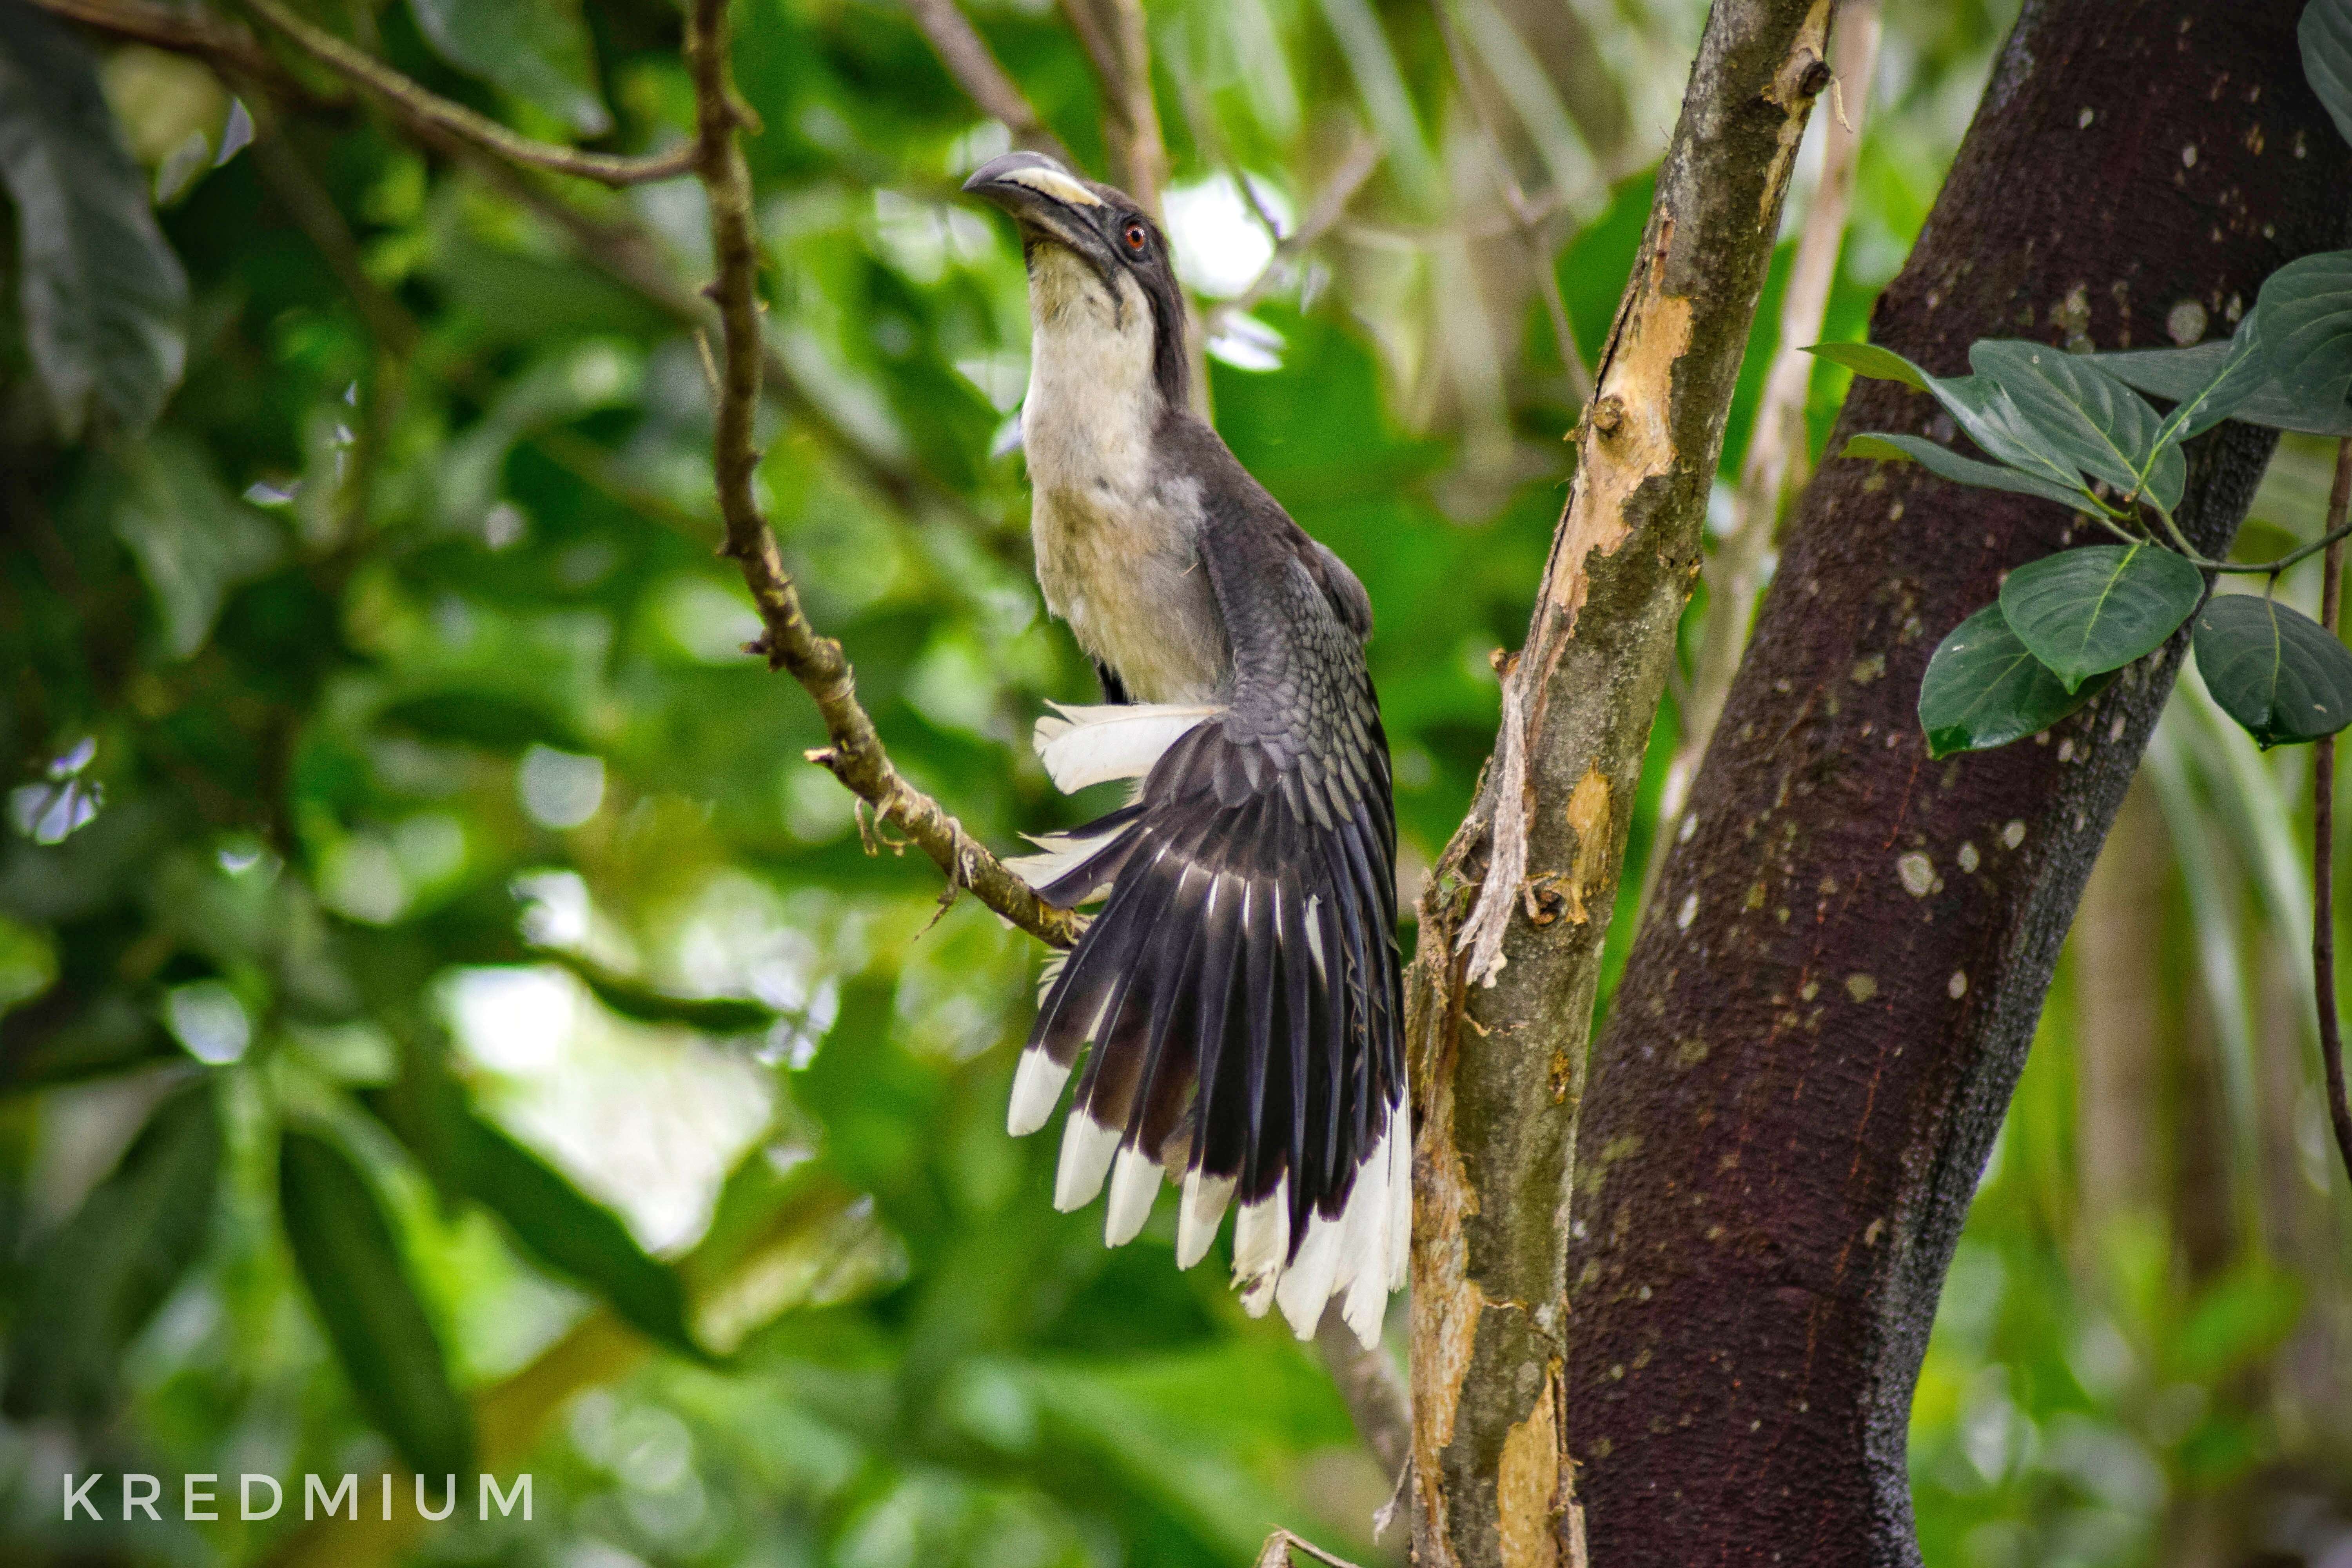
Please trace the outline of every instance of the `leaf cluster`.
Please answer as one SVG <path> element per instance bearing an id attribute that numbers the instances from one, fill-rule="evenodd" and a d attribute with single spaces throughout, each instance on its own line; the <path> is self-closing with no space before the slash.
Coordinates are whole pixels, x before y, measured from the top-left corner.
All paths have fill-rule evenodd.
<path id="1" fill-rule="evenodd" d="M 1980 340 L 1970 348 L 1971 375 L 1937 378 L 1888 348 L 1864 343 L 1822 343 L 1811 351 L 1864 377 L 1894 380 L 1928 395 L 1986 457 L 1974 459 L 1920 435 L 1874 431 L 1853 436 L 1843 457 L 1916 462 L 1946 480 L 2054 500 L 2090 520 L 2119 542 L 2067 549 L 2010 573 L 1996 603 L 1973 613 L 1939 643 L 1923 681 L 1917 710 L 1934 756 L 1992 748 L 2042 731 L 2089 701 L 2121 668 L 2152 652 L 2195 615 L 2192 647 L 2214 699 L 2264 747 L 2314 741 L 2352 725 L 2352 655 L 2331 632 L 2268 595 L 2207 598 L 2209 573 L 2277 574 L 2342 536 L 2333 531 L 2274 561 L 2249 565 L 2210 560 L 2191 548 L 2174 519 L 2187 483 L 2186 443 L 2226 419 L 2318 435 L 2352 436 L 2352 249 L 2307 256 L 2273 273 L 2229 340 L 2174 350 L 2074 354 L 2028 341 Z M 2352 140 L 2352 0 L 2312 0 L 2299 27 L 2307 78 L 2332 116 Z M 2143 392 L 2171 403 L 2161 415 Z"/>

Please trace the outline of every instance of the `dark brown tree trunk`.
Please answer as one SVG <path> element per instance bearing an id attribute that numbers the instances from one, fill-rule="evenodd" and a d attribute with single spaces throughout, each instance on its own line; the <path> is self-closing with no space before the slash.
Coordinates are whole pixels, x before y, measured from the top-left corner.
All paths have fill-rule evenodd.
<path id="1" fill-rule="evenodd" d="M 2065 542 L 2068 518 L 2049 503 L 1954 488 L 1915 468 L 1828 462 L 1793 518 L 1777 575 L 1595 1058 L 1580 1138 L 1566 1409 L 1596 1564 L 1916 1564 L 1904 1445 L 1912 1391 L 1952 1247 L 2025 1053 L 2062 938 L 2181 656 L 2179 638 L 2045 737 L 1989 754 L 1931 762 L 1913 715 L 1919 678 L 1939 637 L 1996 595 L 2002 572 Z M 2294 32 L 2302 0 L 2046 0 L 2026 5 L 1913 260 L 1878 304 L 1872 336 L 1940 374 L 1964 374 L 1971 340 L 2021 335 L 2073 347 L 2148 346 L 2223 332 L 2274 267 L 2344 238 L 2352 163 L 2301 79 Z M 2231 425 L 2198 444 L 2183 523 L 2208 552 L 2231 537 L 2272 445 L 2267 435 Z M 1836 434 L 1874 428 L 1950 434 L 1925 397 L 1874 381 L 1856 384 Z"/>

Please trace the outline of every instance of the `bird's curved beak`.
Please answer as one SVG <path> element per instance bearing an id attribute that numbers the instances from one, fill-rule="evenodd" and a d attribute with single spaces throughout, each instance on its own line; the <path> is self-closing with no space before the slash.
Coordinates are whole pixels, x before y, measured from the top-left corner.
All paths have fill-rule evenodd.
<path id="1" fill-rule="evenodd" d="M 1100 196 L 1051 157 L 1026 151 L 1005 153 L 984 163 L 967 179 L 961 189 L 1006 211 L 1021 225 L 1025 238 L 1034 236 L 1060 243 L 1101 266 L 1109 257 L 1109 247 L 1097 223 L 1108 207 Z"/>

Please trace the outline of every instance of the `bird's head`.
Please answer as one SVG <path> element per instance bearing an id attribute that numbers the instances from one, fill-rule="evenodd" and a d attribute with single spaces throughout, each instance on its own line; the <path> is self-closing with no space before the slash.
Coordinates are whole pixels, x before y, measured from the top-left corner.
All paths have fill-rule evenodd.
<path id="1" fill-rule="evenodd" d="M 1165 237 L 1139 204 L 1115 187 L 1078 178 L 1053 159 L 1033 152 L 1013 152 L 986 162 L 964 184 L 963 190 L 1008 212 L 1019 226 L 1031 282 L 1033 325 L 1105 335 L 1106 341 L 1088 351 L 1105 353 L 1150 353 L 1151 375 L 1164 399 L 1177 407 L 1185 402 L 1184 309 Z"/>

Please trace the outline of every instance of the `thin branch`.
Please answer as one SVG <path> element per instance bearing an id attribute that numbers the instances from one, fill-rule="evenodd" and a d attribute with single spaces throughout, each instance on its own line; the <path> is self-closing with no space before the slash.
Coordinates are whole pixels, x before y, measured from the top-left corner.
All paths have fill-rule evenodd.
<path id="1" fill-rule="evenodd" d="M 1016 145 L 1044 153 L 1075 168 L 1075 161 L 995 57 L 955 0 L 906 0 L 917 24 L 952 78 L 979 109 L 1005 125 Z"/>
<path id="2" fill-rule="evenodd" d="M 1158 216 L 1169 164 L 1152 89 L 1149 42 L 1141 0 L 1062 0 L 1062 11 L 1083 46 L 1097 78 L 1104 106 L 1104 127 L 1115 182 L 1148 211 Z"/>
<path id="3" fill-rule="evenodd" d="M 197 57 L 226 75 L 232 73 L 266 83 L 273 92 L 303 98 L 313 103 L 326 102 L 294 79 L 246 28 L 199 11 L 182 11 L 145 0 L 30 0 L 37 7 L 61 18 L 163 49 Z"/>
<path id="4" fill-rule="evenodd" d="M 1355 1564 L 1286 1530 L 1277 1528 L 1269 1535 L 1254 1564 L 1254 1568 L 1290 1568 L 1294 1552 L 1302 1553 L 1326 1568 L 1356 1568 Z"/>
<path id="5" fill-rule="evenodd" d="M 795 584 L 783 567 L 774 535 L 758 507 L 753 480 L 759 458 L 753 434 L 766 354 L 758 288 L 760 257 L 751 178 L 737 137 L 745 116 L 730 87 L 727 0 L 693 0 L 686 48 L 697 99 L 697 173 L 708 195 L 716 277 L 709 290 L 721 323 L 713 451 L 717 495 L 727 534 L 721 552 L 737 561 L 763 624 L 763 636 L 750 647 L 803 684 L 823 715 L 832 745 L 808 753 L 929 854 L 955 887 L 967 888 L 1002 916 L 1056 947 L 1072 946 L 1081 924 L 1072 913 L 1052 908 L 929 797 L 908 786 L 888 758 L 870 719 L 856 698 L 854 673 L 838 643 L 815 634 L 803 610 Z"/>
<path id="6" fill-rule="evenodd" d="M 1669 826 L 1676 819 L 1718 719 L 1746 646 L 1755 602 L 1785 499 L 1804 485 L 1809 465 L 1805 413 L 1815 361 L 1802 347 L 1819 341 L 1851 207 L 1863 127 L 1882 33 L 1881 0 L 1848 0 L 1839 10 L 1831 59 L 1844 113 L 1825 119 L 1822 166 L 1783 294 L 1775 353 L 1751 429 L 1734 500 L 1732 528 L 1707 566 L 1708 603 L 1687 701 L 1678 705 L 1684 735 L 1665 781 L 1657 821 Z M 1645 871 L 1643 907 L 1667 857 L 1654 852 Z"/>
<path id="7" fill-rule="evenodd" d="M 678 177 L 694 170 L 697 153 L 691 142 L 647 158 L 586 152 L 527 137 L 461 104 L 446 100 L 344 40 L 289 13 L 273 0 L 242 0 L 247 7 L 320 65 L 398 106 L 410 117 L 434 126 L 481 151 L 512 163 L 589 179 L 617 187 Z"/>
<path id="8" fill-rule="evenodd" d="M 1517 232 L 1527 247 L 1559 357 L 1574 400 L 1580 406 L 1591 398 L 1592 376 L 1577 345 L 1572 324 L 1557 276 L 1557 250 L 1544 233 L 1550 220 L 1566 205 L 1566 194 L 1556 185 L 1542 197 L 1531 199 L 1512 168 L 1499 134 L 1489 119 L 1470 72 L 1466 58 L 1444 0 L 1432 0 L 1431 8 L 1460 92 L 1478 127 Z"/>
<path id="9" fill-rule="evenodd" d="M 1339 224 L 1352 201 L 1381 162 L 1384 149 L 1376 138 L 1359 135 L 1310 205 L 1305 216 L 1290 233 L 1280 237 L 1271 257 L 1242 293 L 1212 308 L 1207 327 L 1213 336 L 1232 318 L 1247 312 L 1279 287 L 1289 266 Z"/>
<path id="10" fill-rule="evenodd" d="M 1328 1311 L 1318 1324 L 1316 1336 L 1318 1352 L 1360 1432 L 1385 1476 L 1398 1479 L 1411 1457 L 1411 1420 L 1408 1392 L 1396 1361 L 1383 1343 L 1366 1348 L 1336 1310 Z"/>
<path id="11" fill-rule="evenodd" d="M 2315 823 L 2313 963 L 2319 1043 L 2330 1122 L 2348 1178 L 2352 1178 L 2352 1103 L 2347 1101 L 2336 994 L 2335 959 L 2333 833 L 2336 747 L 2334 735 L 2321 738 L 2315 745 L 2314 785 Z M 2330 534 L 2338 536 L 2326 549 L 2321 621 L 2331 636 L 2336 635 L 2339 619 L 2345 547 L 2340 533 L 2352 511 L 2352 437 L 2340 442 L 2326 519 Z"/>
<path id="12" fill-rule="evenodd" d="M 2352 524 L 2331 513 L 2330 525 L 2322 537 L 2270 562 L 2246 563 L 2212 561 L 2192 551 L 2187 552 L 2191 560 L 2201 568 L 2225 574 L 2273 575 L 2324 550 L 2336 550 L 2352 532 Z"/>

